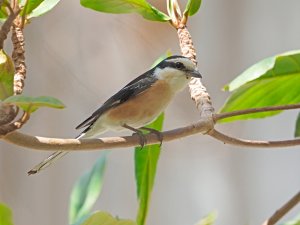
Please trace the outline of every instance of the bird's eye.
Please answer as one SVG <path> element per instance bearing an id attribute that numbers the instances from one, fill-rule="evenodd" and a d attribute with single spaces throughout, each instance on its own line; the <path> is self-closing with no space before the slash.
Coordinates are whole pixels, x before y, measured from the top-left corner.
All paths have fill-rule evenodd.
<path id="1" fill-rule="evenodd" d="M 184 64 L 180 62 L 176 62 L 175 65 L 176 68 L 179 69 L 183 69 L 184 68 Z"/>

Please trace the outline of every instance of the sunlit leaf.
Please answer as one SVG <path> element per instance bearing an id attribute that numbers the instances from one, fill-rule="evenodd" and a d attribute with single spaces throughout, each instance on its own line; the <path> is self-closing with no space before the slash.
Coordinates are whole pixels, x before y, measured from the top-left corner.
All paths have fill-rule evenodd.
<path id="1" fill-rule="evenodd" d="M 199 9 L 201 5 L 201 2 L 203 1 L 199 0 L 188 0 L 188 2 L 185 9 L 184 13 L 186 16 L 186 14 L 190 16 L 192 16 L 197 13 L 197 12 Z"/>
<path id="2" fill-rule="evenodd" d="M 220 112 L 227 112 L 244 109 L 252 108 L 300 103 L 300 51 L 293 51 L 265 59 L 251 67 L 243 73 L 228 85 L 224 88 L 233 92 L 227 100 Z M 228 122 L 243 119 L 250 119 L 261 118 L 278 114 L 280 111 L 274 112 L 267 112 L 243 115 L 229 118 L 222 120 L 224 122 Z"/>
<path id="3" fill-rule="evenodd" d="M 135 150 L 135 173 L 137 188 L 137 193 L 139 201 L 139 207 L 137 217 L 137 225 L 144 225 L 146 220 L 148 210 L 153 186 L 156 172 L 157 164 L 159 158 L 161 145 L 157 144 L 155 145 L 145 146 L 142 150 L 139 146 Z M 162 128 L 164 118 L 164 114 L 161 114 L 154 122 L 147 126 L 159 131 L 163 129 Z"/>
<path id="4" fill-rule="evenodd" d="M 5 50 L 0 50 L 0 100 L 2 100 L 12 95 L 13 95 L 13 91 L 14 73 L 14 65 L 11 59 L 4 51 Z"/>
<path id="5" fill-rule="evenodd" d="M 108 0 L 110 1 L 104 0 L 81 0 L 80 2 L 82 6 L 98 11 L 108 13 L 120 14 L 127 13 L 137 13 L 141 15 L 146 19 L 155 21 L 159 21 L 164 22 L 169 20 L 170 18 L 165 14 L 157 9 L 145 0 Z"/>
<path id="6" fill-rule="evenodd" d="M 300 137 L 300 111 L 299 113 L 296 121 L 295 132 L 294 136 L 296 137 Z"/>
<path id="7" fill-rule="evenodd" d="M 196 225 L 213 225 L 215 222 L 217 217 L 217 213 L 216 212 L 212 212 L 210 213 L 199 221 Z"/>
<path id="8" fill-rule="evenodd" d="M 279 225 L 300 225 L 300 216 L 298 216 L 294 219 L 290 220 L 287 222 L 282 223 Z"/>
<path id="9" fill-rule="evenodd" d="M 37 110 L 38 108 L 43 107 L 47 107 L 61 109 L 65 107 L 61 101 L 55 98 L 47 96 L 33 97 L 26 96 L 22 95 L 18 95 L 14 96 L 11 96 L 4 100 L 3 102 L 9 104 L 13 104 L 18 106 L 24 110 L 25 111 L 31 113 Z"/>
<path id="10" fill-rule="evenodd" d="M 24 14 L 27 15 L 30 13 L 36 8 L 44 1 L 42 0 L 28 0 L 23 3 L 24 4 L 25 4 L 21 13 L 22 16 Z"/>
<path id="11" fill-rule="evenodd" d="M 50 11 L 58 4 L 60 0 L 42 0 L 44 1 L 38 0 L 33 0 L 36 2 L 42 1 L 41 2 L 40 4 L 35 3 L 37 4 L 33 5 L 37 7 L 32 8 L 32 10 L 31 11 L 27 13 L 27 18 L 29 19 L 31 18 L 40 16 Z"/>
<path id="12" fill-rule="evenodd" d="M 121 219 L 115 218 L 108 213 L 106 212 L 96 212 L 83 223 L 82 225 L 137 225 L 134 221 L 130 220 Z"/>
<path id="13" fill-rule="evenodd" d="M 71 194 L 69 212 L 69 220 L 70 224 L 78 223 L 76 221 L 81 221 L 89 215 L 92 207 L 95 203 L 99 196 L 101 192 L 103 183 L 103 179 L 106 163 L 106 153 L 103 153 L 91 169 L 91 170 L 86 173 L 78 180 L 74 186 Z"/>
<path id="14" fill-rule="evenodd" d="M 13 225 L 12 213 L 11 209 L 10 209 L 5 205 L 2 203 L 0 203 L 0 224 L 3 225 Z"/>
<path id="15" fill-rule="evenodd" d="M 3 22 L 7 19 L 8 15 L 7 11 L 5 6 L 1 6 L 0 9 L 0 22 Z"/>

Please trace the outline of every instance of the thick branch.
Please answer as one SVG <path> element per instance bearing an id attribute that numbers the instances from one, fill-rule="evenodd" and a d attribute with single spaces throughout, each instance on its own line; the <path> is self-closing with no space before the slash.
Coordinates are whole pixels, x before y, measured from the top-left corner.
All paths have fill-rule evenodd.
<path id="1" fill-rule="evenodd" d="M 17 132 L 13 132 L 3 137 L 3 140 L 20 146 L 25 147 L 32 149 L 54 151 L 54 150 L 67 151 L 75 151 L 87 149 L 92 150 L 108 149 L 126 147 L 130 147 L 139 145 L 140 141 L 137 135 L 133 136 L 117 137 L 112 137 L 96 139 L 83 139 L 79 140 L 75 139 L 66 139 L 48 138 L 28 135 Z M 164 141 L 170 141 L 188 136 L 195 134 L 200 133 L 204 134 L 211 130 L 213 125 L 210 121 L 204 120 L 200 120 L 198 123 L 188 126 L 168 131 L 162 133 Z M 160 141 L 155 134 L 149 134 L 144 136 L 147 140 L 147 144 L 151 144 L 160 143 Z"/>
<path id="2" fill-rule="evenodd" d="M 52 151 L 56 150 L 65 151 L 92 150 L 111 149 L 115 148 L 130 147 L 139 145 L 140 141 L 138 137 L 136 136 L 112 137 L 96 139 L 84 139 L 80 140 L 74 139 L 66 139 L 50 138 L 26 135 L 18 132 L 14 132 L 2 137 L 5 141 L 24 147 L 40 150 Z M 174 140 L 199 133 L 203 134 L 207 134 L 227 144 L 229 144 L 246 147 L 257 147 L 261 148 L 286 147 L 300 145 L 300 139 L 280 141 L 258 141 L 238 139 L 223 134 L 213 129 L 213 123 L 209 120 L 200 120 L 199 122 L 188 126 L 168 131 L 162 133 L 164 142 Z M 155 144 L 160 142 L 155 134 L 144 135 L 148 144 Z"/>
<path id="3" fill-rule="evenodd" d="M 300 192 L 299 192 L 294 196 L 286 203 L 279 209 L 268 219 L 262 224 L 264 225 L 274 225 L 276 223 L 285 215 L 294 207 L 300 202 Z"/>
<path id="4" fill-rule="evenodd" d="M 282 147 L 288 147 L 293 146 L 300 145 L 300 139 L 296 139 L 277 141 L 267 141 L 249 140 L 241 139 L 232 137 L 224 134 L 214 129 L 213 129 L 207 134 L 209 135 L 225 144 L 229 144 L 238 146 L 247 147 L 269 148 Z"/>
<path id="5" fill-rule="evenodd" d="M 300 104 L 290 104 L 290 105 L 272 106 L 257 108 L 248 109 L 235 111 L 222 113 L 216 114 L 214 116 L 215 121 L 217 121 L 225 118 L 237 116 L 247 114 L 263 112 L 272 111 L 285 110 L 296 109 L 300 108 Z"/>
<path id="6" fill-rule="evenodd" d="M 189 86 L 191 97 L 195 103 L 197 108 L 200 112 L 200 117 L 212 118 L 214 111 L 209 93 L 208 93 L 206 88 L 202 83 L 201 79 L 197 78 L 192 78 L 189 84 Z M 177 29 L 178 36 L 180 44 L 181 51 L 183 56 L 190 58 L 197 66 L 196 53 L 192 40 L 192 38 L 187 28 L 184 24 L 180 24 Z"/>
<path id="7" fill-rule="evenodd" d="M 26 76 L 25 52 L 24 44 L 25 45 L 21 16 L 20 18 L 20 16 L 15 20 L 14 25 L 12 31 L 12 37 L 11 37 L 14 49 L 13 48 L 12 57 L 15 66 L 14 87 L 14 93 L 17 95 L 22 93 L 24 87 L 24 83 Z"/>

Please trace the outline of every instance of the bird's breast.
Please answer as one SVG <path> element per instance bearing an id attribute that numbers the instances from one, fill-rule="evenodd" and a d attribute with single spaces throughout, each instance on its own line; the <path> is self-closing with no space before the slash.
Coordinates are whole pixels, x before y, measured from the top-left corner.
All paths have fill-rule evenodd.
<path id="1" fill-rule="evenodd" d="M 110 109 L 104 116 L 106 117 L 106 122 L 111 126 L 119 126 L 125 124 L 136 128 L 144 126 L 153 121 L 166 107 L 171 100 L 174 95 L 168 83 L 162 80 L 157 80 L 151 87 L 139 94 L 114 108 Z"/>

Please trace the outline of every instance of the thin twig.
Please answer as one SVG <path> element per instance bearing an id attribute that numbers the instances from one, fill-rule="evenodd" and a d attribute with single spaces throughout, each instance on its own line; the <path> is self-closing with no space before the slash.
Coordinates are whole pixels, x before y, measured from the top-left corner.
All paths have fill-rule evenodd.
<path id="1" fill-rule="evenodd" d="M 222 133 L 214 129 L 210 130 L 207 134 L 216 139 L 224 143 L 224 144 L 228 144 L 245 147 L 246 147 L 268 148 L 288 147 L 299 145 L 300 145 L 300 139 L 283 140 L 279 141 L 268 141 L 250 140 L 242 139 L 229 136 Z"/>
<path id="2" fill-rule="evenodd" d="M 0 49 L 3 49 L 4 45 L 4 41 L 5 41 L 13 23 L 13 22 L 17 16 L 19 14 L 20 10 L 16 10 L 14 13 L 13 9 L 12 9 L 9 4 L 5 4 L 8 8 L 10 12 L 9 16 L 3 24 L 0 30 Z"/>
<path id="3" fill-rule="evenodd" d="M 294 207 L 300 202 L 300 192 L 299 192 L 294 196 L 286 203 L 279 209 L 268 219 L 261 225 L 274 225 L 276 223 L 284 216 Z"/>
<path id="4" fill-rule="evenodd" d="M 254 108 L 242 110 L 240 110 L 229 112 L 215 114 L 214 117 L 215 121 L 217 121 L 226 118 L 231 117 L 248 114 L 255 113 L 271 111 L 285 110 L 296 109 L 300 108 L 300 104 L 291 104 L 289 105 L 271 106 L 264 107 L 258 108 Z"/>

